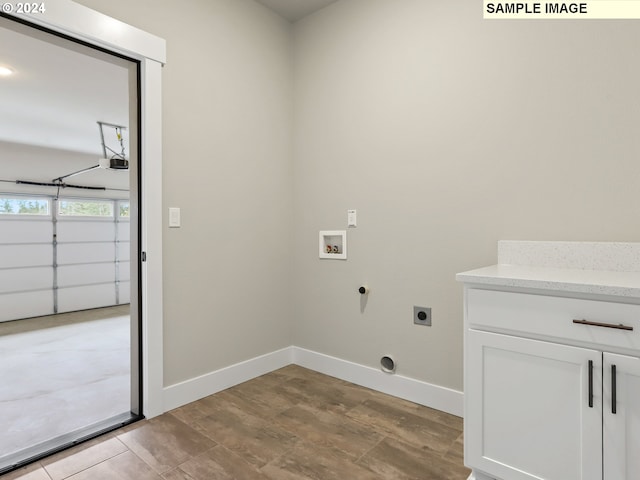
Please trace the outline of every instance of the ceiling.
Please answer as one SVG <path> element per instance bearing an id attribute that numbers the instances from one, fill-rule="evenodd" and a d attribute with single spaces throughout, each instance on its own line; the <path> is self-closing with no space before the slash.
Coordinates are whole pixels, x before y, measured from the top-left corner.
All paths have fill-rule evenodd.
<path id="1" fill-rule="evenodd" d="M 54 152 L 67 151 L 81 169 L 98 163 L 98 158 L 103 157 L 98 121 L 129 126 L 129 82 L 135 78 L 135 64 L 130 62 L 48 34 L 0 17 L 0 65 L 9 66 L 14 72 L 11 76 L 0 77 L 0 142 L 13 145 L 19 144 L 50 149 Z M 29 171 L 30 176 L 54 178 L 71 172 L 46 168 L 47 172 Z M 115 134 L 115 129 L 105 128 L 107 145 L 120 151 Z M 87 159 L 79 166 L 77 153 L 86 154 Z M 124 131 L 126 157 L 129 158 L 127 141 L 129 131 Z M 52 158 L 60 158 L 60 154 L 52 154 Z M 69 169 L 70 165 L 61 168 Z"/>
<path id="2" fill-rule="evenodd" d="M 295 22 L 306 16 L 319 10 L 339 0 L 255 0 L 259 3 L 264 5 L 291 22 Z"/>
<path id="3" fill-rule="evenodd" d="M 45 38 L 43 33 L 8 20 L 0 19 L 0 63 L 8 66 L 16 72 L 8 77 L 0 77 L 0 140 L 96 154 L 102 151 L 97 120 L 126 126 L 129 122 L 129 73 L 123 60 L 102 53 L 50 35 Z"/>

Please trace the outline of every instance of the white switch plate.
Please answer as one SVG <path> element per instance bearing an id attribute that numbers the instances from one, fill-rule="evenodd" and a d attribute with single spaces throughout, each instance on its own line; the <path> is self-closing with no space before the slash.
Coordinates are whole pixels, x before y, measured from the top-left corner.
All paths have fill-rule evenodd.
<path id="1" fill-rule="evenodd" d="M 357 213 L 355 209 L 351 210 L 348 210 L 347 213 L 348 227 L 356 227 L 357 225 Z"/>
<path id="2" fill-rule="evenodd" d="M 181 217 L 180 208 L 172 207 L 170 208 L 169 209 L 169 227 L 172 228 L 177 228 L 181 226 Z"/>

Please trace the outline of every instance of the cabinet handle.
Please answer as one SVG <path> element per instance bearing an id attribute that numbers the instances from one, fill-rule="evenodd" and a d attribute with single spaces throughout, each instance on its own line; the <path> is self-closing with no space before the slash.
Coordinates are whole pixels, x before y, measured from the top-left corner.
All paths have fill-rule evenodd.
<path id="1" fill-rule="evenodd" d="M 589 382 L 588 391 L 588 406 L 593 409 L 593 361 L 589 359 L 588 364 L 588 378 Z"/>
<path id="2" fill-rule="evenodd" d="M 612 404 L 611 411 L 612 415 L 617 413 L 617 396 L 616 373 L 616 365 L 611 365 L 611 386 L 612 392 L 611 402 Z"/>
<path id="3" fill-rule="evenodd" d="M 590 326 L 595 326 L 599 327 L 610 328 L 629 331 L 633 331 L 634 327 L 621 324 L 611 324 L 607 323 L 595 322 L 584 320 L 580 320 L 574 319 L 573 322 L 574 324 L 578 324 Z"/>

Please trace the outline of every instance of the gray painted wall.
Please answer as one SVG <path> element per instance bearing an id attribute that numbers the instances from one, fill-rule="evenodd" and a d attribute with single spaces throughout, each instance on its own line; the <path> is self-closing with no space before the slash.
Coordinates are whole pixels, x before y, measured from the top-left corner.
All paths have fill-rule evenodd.
<path id="1" fill-rule="evenodd" d="M 169 385 L 291 344 L 376 367 L 381 354 L 394 353 L 400 374 L 455 389 L 462 389 L 462 287 L 453 280 L 456 272 L 496 262 L 497 239 L 606 240 L 637 241 L 640 205 L 637 200 L 640 109 L 637 24 L 630 21 L 482 21 L 480 3 L 413 0 L 340 0 L 292 27 L 251 0 L 128 1 L 81 0 L 83 4 L 167 39 L 168 63 L 164 70 L 164 206 L 182 206 L 183 229 L 165 229 L 165 385 Z M 346 209 L 358 208 L 359 227 L 349 230 L 349 258 L 346 262 L 318 260 L 318 229 L 346 229 Z M 412 326 L 411 315 L 414 303 L 433 307 L 434 325 L 430 328 Z M 362 305 L 356 289 L 364 281 L 372 287 L 367 305 Z"/>
<path id="2" fill-rule="evenodd" d="M 637 241 L 640 233 L 638 190 L 640 175 L 640 64 L 637 51 L 640 31 L 633 21 L 482 21 L 481 3 L 413 0 L 342 0 L 297 23 L 294 28 L 295 108 L 295 327 L 293 344 L 377 368 L 382 354 L 395 354 L 398 374 L 462 390 L 462 287 L 454 281 L 456 272 L 495 263 L 498 239 Z M 358 209 L 358 228 L 348 230 L 348 261 L 319 261 L 317 253 L 318 229 L 346 229 L 346 210 Z M 432 328 L 412 325 L 412 305 L 433 307 Z M 372 288 L 363 310 L 356 289 L 361 281 Z"/>
<path id="3" fill-rule="evenodd" d="M 252 0 L 193 0 L 181 2 L 170 0 L 109 1 L 85 0 L 78 2 L 166 39 L 168 61 L 163 70 L 163 190 L 165 212 L 170 207 L 182 207 L 182 229 L 164 229 L 164 383 L 168 386 L 291 345 L 292 223 L 293 202 L 291 153 L 292 85 L 290 24 Z"/>

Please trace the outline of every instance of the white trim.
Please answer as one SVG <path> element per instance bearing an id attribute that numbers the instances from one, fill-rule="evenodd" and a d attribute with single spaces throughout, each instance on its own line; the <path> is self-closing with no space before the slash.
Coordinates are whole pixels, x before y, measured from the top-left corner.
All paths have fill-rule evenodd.
<path id="1" fill-rule="evenodd" d="M 179 407 L 291 364 L 294 364 L 362 386 L 458 416 L 463 416 L 463 393 L 403 376 L 387 374 L 377 369 L 365 366 L 298 347 L 292 346 L 253 358 L 165 388 L 164 393 L 164 406 L 166 411 Z"/>
<path id="2" fill-rule="evenodd" d="M 166 41 L 161 38 L 69 0 L 46 0 L 45 5 L 46 9 L 45 13 L 18 14 L 14 12 L 9 14 L 34 24 L 42 26 L 83 41 L 112 51 L 140 59 L 144 58 L 162 63 L 166 63 Z"/>
<path id="3" fill-rule="evenodd" d="M 141 204 L 142 219 L 140 245 L 141 251 L 146 252 L 146 261 L 141 264 L 142 282 L 142 373 L 143 377 L 142 412 L 148 418 L 160 415 L 165 411 L 163 407 L 163 361 L 163 316 L 162 209 L 162 109 L 161 64 L 152 60 L 141 62 L 141 133 L 142 137 L 141 186 Z"/>
<path id="4" fill-rule="evenodd" d="M 467 480 L 496 480 L 492 477 L 486 476 L 486 475 L 476 470 L 472 470 L 472 472 L 468 478 Z"/>
<path id="5" fill-rule="evenodd" d="M 140 114 L 142 146 L 141 158 L 142 170 L 140 174 L 142 190 L 142 233 L 140 241 L 141 249 L 147 253 L 147 261 L 141 265 L 143 303 L 142 308 L 142 344 L 143 400 L 142 413 L 148 418 L 163 414 L 163 318 L 162 295 L 162 113 L 161 67 L 166 59 L 166 41 L 162 39 L 69 0 L 46 0 L 46 13 L 15 16 L 57 32 L 102 48 L 140 60 L 141 82 L 141 110 Z"/>
<path id="6" fill-rule="evenodd" d="M 164 388 L 164 404 L 166 411 L 171 410 L 239 384 L 291 364 L 293 357 L 293 347 L 286 348 L 253 358 L 177 384 Z"/>
<path id="7" fill-rule="evenodd" d="M 385 373 L 380 370 L 302 348 L 293 347 L 293 363 L 312 370 L 400 398 L 461 417 L 463 416 L 463 392 L 427 383 L 422 381 L 399 375 Z"/>

